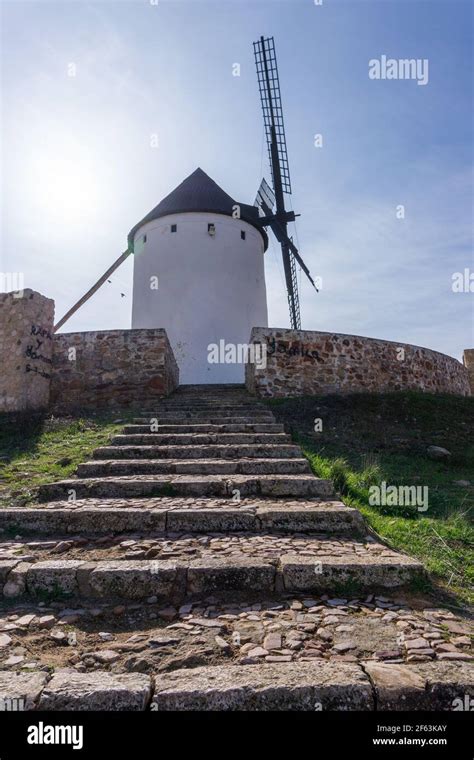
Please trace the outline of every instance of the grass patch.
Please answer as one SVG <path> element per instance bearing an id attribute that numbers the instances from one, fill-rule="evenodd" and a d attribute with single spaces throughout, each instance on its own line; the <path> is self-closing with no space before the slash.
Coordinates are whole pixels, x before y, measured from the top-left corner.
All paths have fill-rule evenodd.
<path id="1" fill-rule="evenodd" d="M 472 522 L 474 502 L 474 399 L 409 392 L 393 394 L 355 394 L 348 396 L 322 396 L 272 400 L 267 402 L 276 416 L 301 446 L 316 475 L 332 480 L 345 503 L 358 509 L 363 513 L 372 529 L 393 547 L 420 559 L 429 571 L 435 584 L 458 602 L 472 604 L 474 600 L 474 527 Z M 369 488 L 384 481 L 387 485 L 428 487 L 428 510 L 420 513 L 416 506 L 375 506 L 370 503 Z M 452 452 L 448 461 L 434 461 L 427 456 L 427 447 L 435 444 Z M 322 419 L 322 432 L 314 433 L 315 419 Z M 459 481 L 465 481 L 470 485 L 459 485 Z"/>
<path id="2" fill-rule="evenodd" d="M 2 506 L 23 505 L 35 500 L 38 486 L 72 476 L 78 464 L 90 458 L 95 448 L 108 444 L 111 435 L 119 433 L 123 425 L 133 414 L 115 413 L 100 415 L 86 415 L 79 417 L 54 417 L 36 414 L 0 414 L 0 501 Z M 117 422 L 119 415 L 121 420 Z"/>

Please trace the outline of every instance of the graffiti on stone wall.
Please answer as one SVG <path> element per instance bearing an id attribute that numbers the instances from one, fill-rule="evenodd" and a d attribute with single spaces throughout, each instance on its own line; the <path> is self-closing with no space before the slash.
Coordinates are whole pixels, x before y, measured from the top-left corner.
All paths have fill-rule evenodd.
<path id="1" fill-rule="evenodd" d="M 42 377 L 47 379 L 51 379 L 51 374 L 46 372 L 45 371 L 38 368 L 39 367 L 34 367 L 29 364 L 26 364 L 25 370 L 27 373 L 32 372 L 38 374 Z"/>
<path id="2" fill-rule="evenodd" d="M 267 355 L 279 354 L 283 354 L 289 357 L 301 357 L 308 358 L 314 361 L 323 362 L 322 358 L 317 350 L 311 350 L 305 347 L 303 343 L 299 342 L 294 342 L 290 343 L 277 341 L 274 337 L 266 339 L 267 345 Z"/>
<path id="3" fill-rule="evenodd" d="M 33 362 L 42 362 L 48 365 L 52 366 L 52 358 L 44 353 L 44 349 L 48 346 L 50 355 L 51 353 L 51 347 L 45 341 L 52 341 L 52 336 L 50 331 L 38 325 L 31 324 L 30 336 L 34 336 L 33 342 L 28 344 L 25 351 L 25 356 Z M 46 379 L 50 379 L 51 374 L 40 366 L 36 366 L 28 362 L 25 367 L 25 372 L 36 374 Z"/>
<path id="4" fill-rule="evenodd" d="M 52 340 L 52 335 L 50 331 L 40 326 L 32 324 L 31 329 L 31 333 L 29 334 L 36 336 L 36 335 L 40 335 L 42 337 Z"/>

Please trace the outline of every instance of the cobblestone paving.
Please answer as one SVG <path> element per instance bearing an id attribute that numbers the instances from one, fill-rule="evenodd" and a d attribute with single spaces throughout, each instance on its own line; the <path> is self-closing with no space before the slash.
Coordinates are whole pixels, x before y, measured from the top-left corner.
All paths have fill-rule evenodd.
<path id="1" fill-rule="evenodd" d="M 369 596 L 363 599 L 292 596 L 251 602 L 225 601 L 210 597 L 178 607 L 158 605 L 153 597 L 142 604 L 65 605 L 61 602 L 16 605 L 0 618 L 0 669 L 50 669 L 68 665 L 80 672 L 102 668 L 116 672 L 134 671 L 151 673 L 190 666 L 229 662 L 248 665 L 264 662 L 286 662 L 316 658 L 330 660 L 357 662 L 369 659 L 391 663 L 471 660 L 471 641 L 474 631 L 472 623 L 444 609 L 426 606 L 426 601 Z"/>
<path id="2" fill-rule="evenodd" d="M 323 534 L 304 534 L 288 537 L 275 534 L 260 535 L 241 532 L 226 537 L 218 534 L 200 535 L 178 534 L 130 537 L 124 540 L 120 536 L 89 539 L 81 536 L 28 541 L 4 541 L 0 543 L 0 559 L 14 558 L 29 561 L 37 559 L 55 558 L 58 554 L 67 559 L 153 559 L 190 556 L 207 558 L 214 556 L 233 558 L 241 556 L 258 557 L 273 560 L 287 554 L 295 554 L 301 557 L 332 557 L 363 558 L 368 555 L 397 559 L 399 554 L 369 537 L 365 541 L 346 538 L 339 540 L 330 539 Z"/>

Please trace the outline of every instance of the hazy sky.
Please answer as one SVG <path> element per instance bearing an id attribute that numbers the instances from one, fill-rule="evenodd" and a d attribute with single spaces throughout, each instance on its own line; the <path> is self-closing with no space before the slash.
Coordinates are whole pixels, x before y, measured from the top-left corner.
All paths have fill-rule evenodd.
<path id="1" fill-rule="evenodd" d="M 360 334 L 423 345 L 461 358 L 462 349 L 473 346 L 473 294 L 452 292 L 452 274 L 474 266 L 472 255 L 472 3 L 461 0 L 324 0 L 321 7 L 312 0 L 220 0 L 216 2 L 165 0 L 28 2 L 2 2 L 2 87 L 3 177 L 1 271 L 24 271 L 26 285 L 55 299 L 58 319 L 125 249 L 128 230 L 199 165 L 238 201 L 252 203 L 262 175 L 270 179 L 251 43 L 262 34 L 275 37 L 280 74 L 293 193 L 290 204 L 298 212 L 297 237 L 302 255 L 313 274 L 324 278 L 319 295 L 302 279 L 301 304 L 303 328 Z M 132 257 L 70 321 L 63 331 L 126 328 L 130 326 Z M 429 83 L 420 86 L 415 80 L 370 80 L 368 60 L 382 57 L 428 59 Z M 280 252 L 274 241 L 265 254 L 270 326 L 289 326 Z M 314 134 L 323 134 L 323 147 L 314 147 Z M 233 76 L 233 63 L 241 63 L 241 77 Z M 396 218 L 399 204 L 405 206 L 405 219 Z"/>

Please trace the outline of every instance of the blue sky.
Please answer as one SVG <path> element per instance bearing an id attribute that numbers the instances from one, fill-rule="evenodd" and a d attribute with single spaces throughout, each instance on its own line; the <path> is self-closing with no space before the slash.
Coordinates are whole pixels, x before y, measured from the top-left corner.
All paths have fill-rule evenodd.
<path id="1" fill-rule="evenodd" d="M 2 271 L 24 271 L 26 285 L 55 299 L 57 319 L 79 298 L 125 248 L 127 231 L 198 165 L 239 201 L 252 203 L 262 175 L 270 180 L 251 43 L 262 34 L 275 36 L 280 75 L 293 193 L 289 202 L 300 215 L 296 231 L 300 250 L 313 275 L 324 279 L 320 295 L 301 279 L 302 328 L 352 333 L 427 346 L 461 358 L 462 350 L 473 345 L 473 293 L 452 293 L 452 274 L 474 266 L 472 255 L 472 3 L 461 0 L 324 0 L 320 7 L 311 0 L 221 0 L 217 3 L 165 1 L 48 2 L 2 2 Z M 70 320 L 63 330 L 126 328 L 130 326 L 132 259 Z M 367 62 L 384 54 L 393 58 L 429 59 L 429 81 L 425 87 L 412 80 L 370 80 Z M 289 326 L 280 255 L 275 241 L 265 255 L 270 325 Z M 241 77 L 232 77 L 232 64 L 241 63 Z M 323 135 L 323 148 L 314 147 L 314 134 Z M 396 206 L 405 206 L 405 219 L 397 219 Z M 150 138 L 157 133 L 159 145 L 151 148 Z"/>

